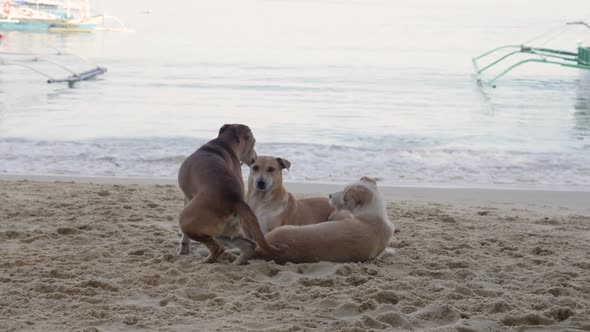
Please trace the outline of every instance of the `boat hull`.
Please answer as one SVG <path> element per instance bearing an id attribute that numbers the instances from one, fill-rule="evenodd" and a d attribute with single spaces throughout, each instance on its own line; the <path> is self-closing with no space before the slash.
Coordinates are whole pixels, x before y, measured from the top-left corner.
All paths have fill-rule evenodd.
<path id="1" fill-rule="evenodd" d="M 85 33 L 93 32 L 96 28 L 97 24 L 92 22 L 88 23 L 71 23 L 67 21 L 28 21 L 6 20 L 0 20 L 0 31 L 38 31 L 61 32 L 80 32 Z"/>

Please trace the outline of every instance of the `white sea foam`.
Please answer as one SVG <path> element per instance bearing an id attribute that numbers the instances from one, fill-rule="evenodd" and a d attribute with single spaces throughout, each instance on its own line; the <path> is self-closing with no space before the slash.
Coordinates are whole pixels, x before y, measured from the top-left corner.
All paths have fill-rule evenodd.
<path id="1" fill-rule="evenodd" d="M 575 188 L 579 189 L 590 188 L 590 155 L 577 153 L 539 153 L 512 151 L 436 148 L 399 148 L 377 149 L 307 144 L 280 144 L 258 143 L 257 148 L 260 155 L 273 155 L 289 159 L 292 163 L 291 171 L 285 173 L 285 180 L 290 181 L 341 183 L 350 182 L 364 175 L 378 176 L 384 185 L 484 186 L 544 187 Z M 96 176 L 108 176 L 175 177 L 179 166 L 185 157 L 205 141 L 197 139 L 181 138 L 143 138 L 139 139 L 108 139 L 77 141 L 44 141 L 17 139 L 0 139 L 0 172 L 15 174 L 46 174 Z M 245 177 L 248 171 L 244 168 Z"/>

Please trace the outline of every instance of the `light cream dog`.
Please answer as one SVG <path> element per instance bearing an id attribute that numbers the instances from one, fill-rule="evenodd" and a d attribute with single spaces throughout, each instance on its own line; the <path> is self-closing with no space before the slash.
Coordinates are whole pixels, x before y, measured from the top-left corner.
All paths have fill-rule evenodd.
<path id="1" fill-rule="evenodd" d="M 251 166 L 248 182 L 247 202 L 257 216 L 261 230 L 265 234 L 280 226 L 289 225 L 302 226 L 326 221 L 334 209 L 330 204 L 328 198 L 321 197 L 302 199 L 296 199 L 291 193 L 287 192 L 283 185 L 282 170 L 290 168 L 291 164 L 289 160 L 270 156 L 259 156 Z"/>
<path id="2" fill-rule="evenodd" d="M 293 262 L 297 263 L 325 261 L 340 262 L 360 262 L 374 259 L 384 252 L 394 232 L 394 227 L 388 218 L 384 201 L 377 188 L 376 181 L 364 176 L 359 182 L 349 185 L 342 191 L 330 195 L 330 202 L 337 210 L 331 217 L 332 221 L 312 225 L 300 226 L 281 226 L 266 234 L 267 241 L 271 244 L 286 244 L 289 249 L 286 255 L 279 258 L 267 256 L 259 250 L 257 256 L 276 260 L 280 262 Z"/>

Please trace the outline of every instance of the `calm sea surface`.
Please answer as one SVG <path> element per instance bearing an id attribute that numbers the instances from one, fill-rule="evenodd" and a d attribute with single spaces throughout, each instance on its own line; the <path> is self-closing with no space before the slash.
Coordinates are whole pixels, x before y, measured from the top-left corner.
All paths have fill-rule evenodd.
<path id="1" fill-rule="evenodd" d="M 579 40 L 590 43 L 590 30 L 577 25 L 562 31 L 566 21 L 590 17 L 588 0 L 538 1 L 489 0 L 347 1 L 258 1 L 136 1 L 94 0 L 94 10 L 119 16 L 135 33 L 103 32 L 88 34 L 6 33 L 0 44 L 0 52 L 51 52 L 53 47 L 84 56 L 110 70 L 97 81 L 82 83 L 72 90 L 63 85 L 46 85 L 43 77 L 17 67 L 0 66 L 0 173 L 118 176 L 175 177 L 182 159 L 215 134 L 223 123 L 246 123 L 254 130 L 259 154 L 280 156 L 293 162 L 287 180 L 342 183 L 367 175 L 380 177 L 385 185 L 407 185 L 549 188 L 590 190 L 590 72 L 540 64 L 525 65 L 499 81 L 498 89 L 480 88 L 474 78 L 470 58 L 496 46 L 522 43 L 547 32 L 554 39 L 540 38 L 531 44 L 574 50 Z M 50 57 L 75 68 L 84 68 L 74 57 Z M 57 76 L 57 71 L 41 63 L 30 63 Z"/>

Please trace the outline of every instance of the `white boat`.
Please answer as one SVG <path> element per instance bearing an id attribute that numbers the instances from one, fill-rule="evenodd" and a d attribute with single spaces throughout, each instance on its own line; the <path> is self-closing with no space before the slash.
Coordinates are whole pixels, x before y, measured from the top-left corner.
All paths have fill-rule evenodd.
<path id="1" fill-rule="evenodd" d="M 103 15 L 91 15 L 91 8 L 89 0 L 4 0 L 0 14 L 0 31 L 37 31 L 60 32 L 91 32 L 97 30 L 106 30 L 129 31 L 117 18 Z M 116 29 L 109 29 L 105 28 L 105 23 L 106 19 L 115 20 L 118 26 Z"/>

